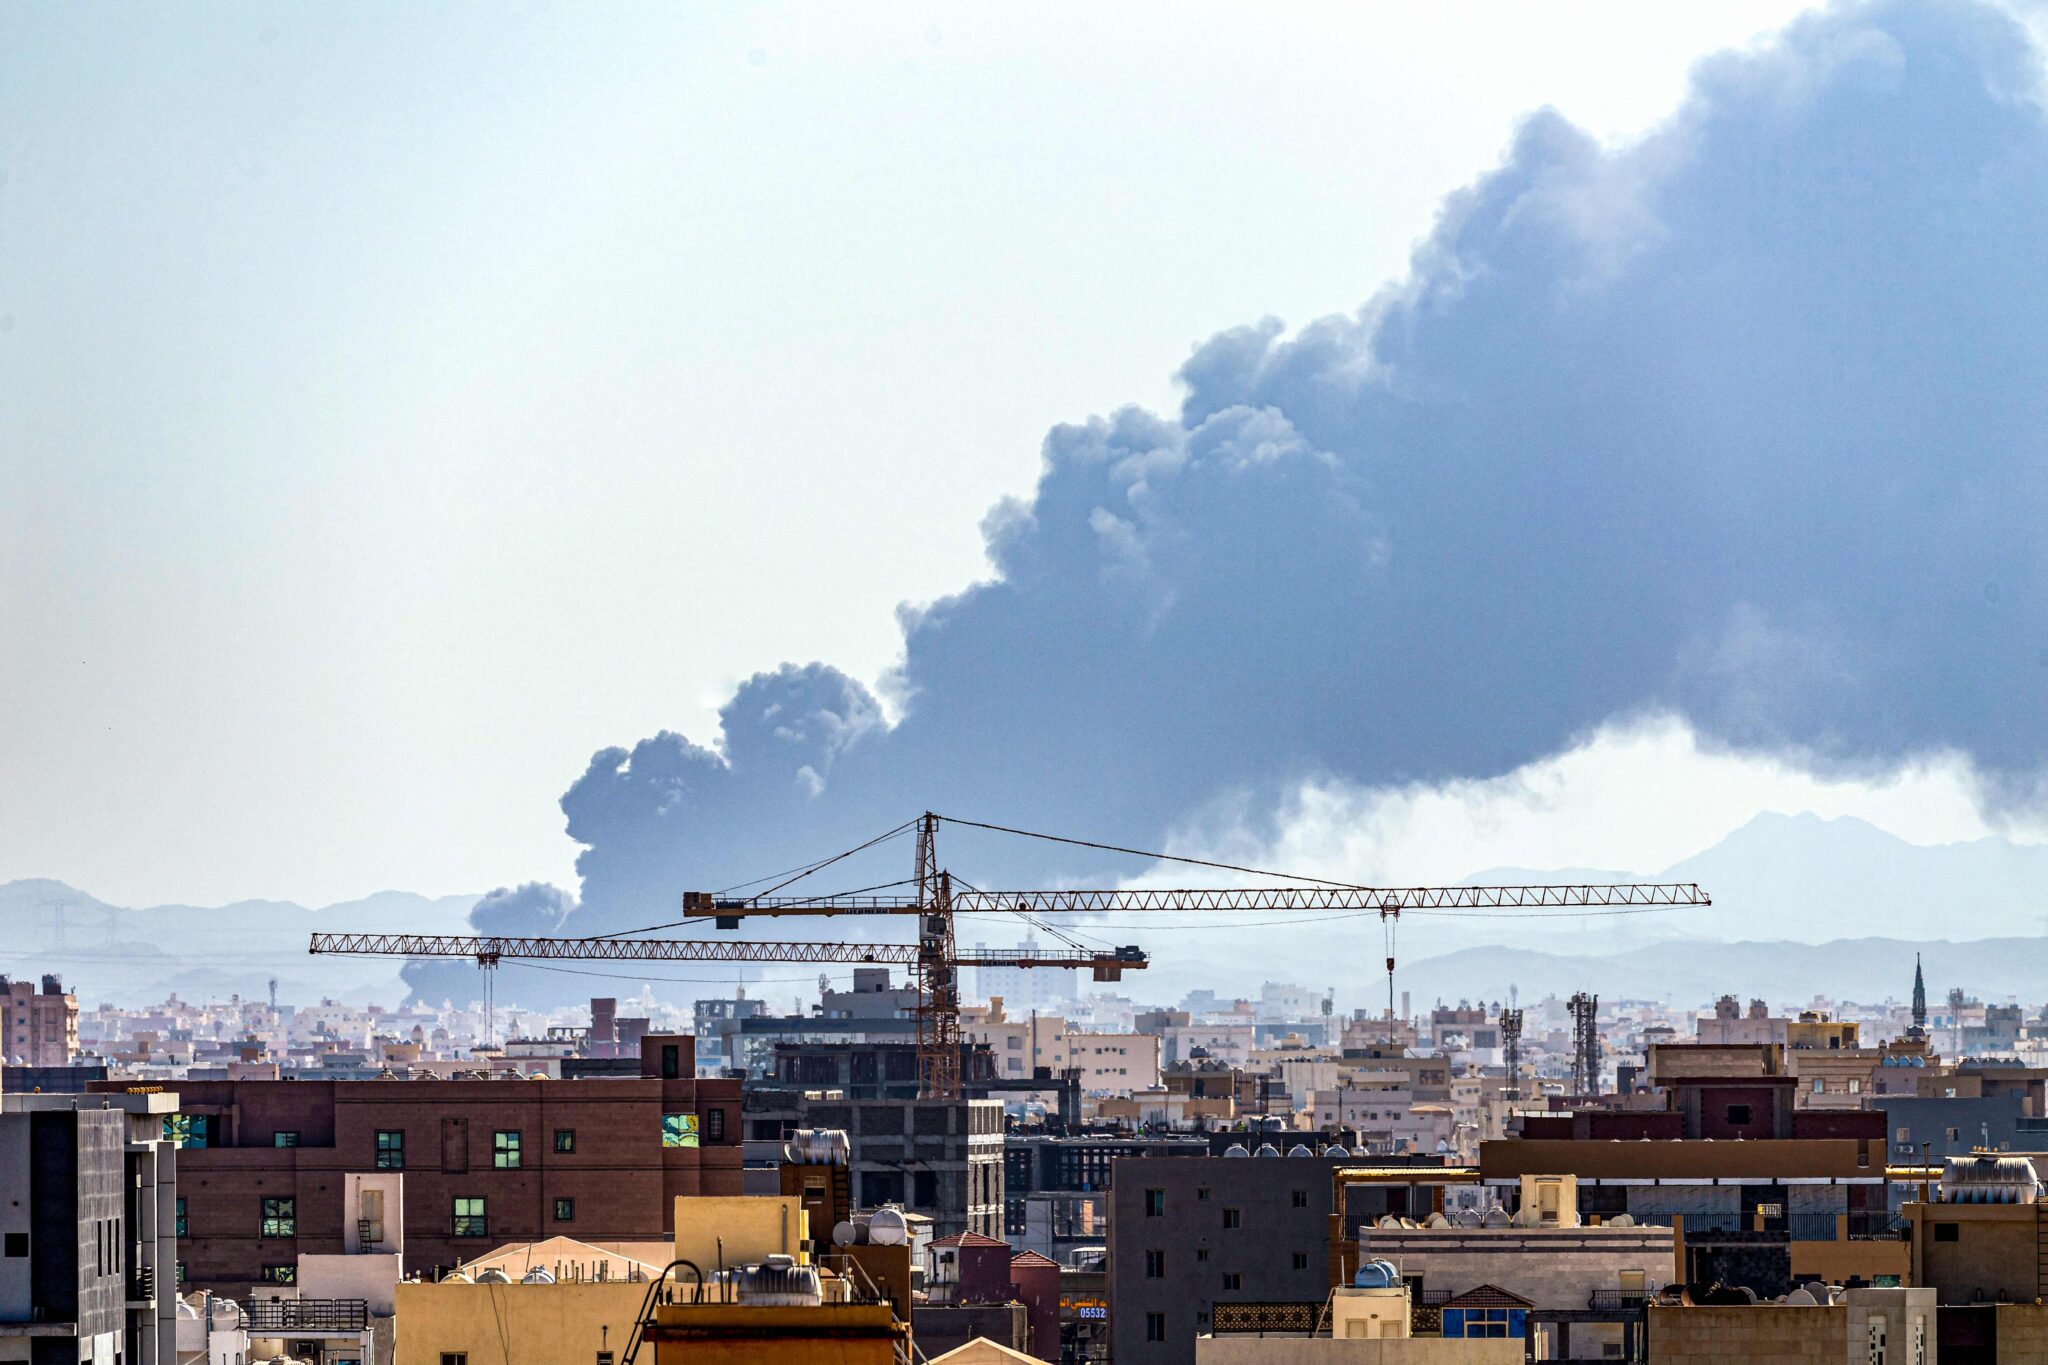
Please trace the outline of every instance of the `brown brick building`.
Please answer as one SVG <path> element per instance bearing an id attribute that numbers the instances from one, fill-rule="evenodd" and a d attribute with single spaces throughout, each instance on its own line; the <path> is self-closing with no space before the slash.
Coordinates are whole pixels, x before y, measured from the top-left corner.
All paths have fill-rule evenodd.
<path id="1" fill-rule="evenodd" d="M 741 1194 L 741 1081 L 695 1079 L 692 1038 L 651 1034 L 642 1041 L 640 1077 L 565 1081 L 505 1080 L 207 1081 L 180 1084 L 180 1258 L 187 1284 L 241 1296 L 257 1283 L 290 1283 L 298 1255 L 344 1252 L 344 1176 L 352 1172 L 403 1173 L 404 1272 L 426 1274 L 507 1242 L 566 1235 L 594 1243 L 670 1237 L 676 1196 Z"/>

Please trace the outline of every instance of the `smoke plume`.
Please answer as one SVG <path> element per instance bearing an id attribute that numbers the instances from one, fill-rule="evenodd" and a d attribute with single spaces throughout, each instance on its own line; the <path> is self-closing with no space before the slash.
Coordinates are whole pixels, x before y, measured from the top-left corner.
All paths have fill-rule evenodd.
<path id="1" fill-rule="evenodd" d="M 2048 472 L 2048 282 L 2039 239 L 2048 215 L 2048 139 L 2036 52 L 2011 18 L 1985 6 L 1874 4 L 1806 17 L 1765 47 L 1704 61 L 1680 110 L 1642 141 L 1606 148 L 1551 111 L 1528 117 L 1500 166 L 1448 200 L 1406 277 L 1358 311 L 1288 331 L 1271 319 L 1212 337 L 1179 370 L 1186 400 L 1174 415 L 1129 409 L 1051 430 L 1036 492 L 988 514 L 989 579 L 904 615 L 895 725 L 863 684 L 817 662 L 754 676 L 721 711 L 721 735 L 695 743 L 671 732 L 599 752 L 561 801 L 582 853 L 580 928 L 594 931 L 668 918 L 683 887 L 712 889 L 854 841 L 926 807 L 1145 846 L 1219 794 L 1257 811 L 1306 780 L 1370 783 L 1495 776 L 1631 714 L 1680 714 L 1708 741 L 1844 768 L 1953 749 L 2013 795 L 2030 792 L 2048 751 L 2048 583 L 2043 561 Z M 1033 847 L 986 855 L 985 880 L 1103 877 L 1127 866 Z"/>

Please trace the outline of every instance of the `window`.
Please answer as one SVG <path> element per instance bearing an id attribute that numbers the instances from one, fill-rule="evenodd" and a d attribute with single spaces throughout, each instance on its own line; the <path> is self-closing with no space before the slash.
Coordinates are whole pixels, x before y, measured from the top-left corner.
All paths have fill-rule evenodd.
<path id="1" fill-rule="evenodd" d="M 1751 1121 L 1751 1107 L 1747 1104 L 1731 1104 L 1726 1107 L 1726 1122 L 1731 1125 L 1748 1125 Z"/>
<path id="2" fill-rule="evenodd" d="M 378 1130 L 375 1135 L 375 1168 L 379 1170 L 403 1170 L 405 1165 L 404 1154 L 404 1132 L 399 1130 Z"/>
<path id="3" fill-rule="evenodd" d="M 1817 1077 L 1812 1080 L 1812 1093 L 1817 1094 L 1824 1093 L 1824 1083 L 1822 1078 Z"/>
<path id="4" fill-rule="evenodd" d="M 459 1238 L 488 1236 L 486 1202 L 483 1197 L 456 1197 L 453 1201 L 452 1235 Z"/>
<path id="5" fill-rule="evenodd" d="M 574 1200 L 570 1198 L 555 1198 L 554 1203 L 554 1220 L 560 1222 L 574 1221 Z"/>
<path id="6" fill-rule="evenodd" d="M 261 1267 L 260 1280 L 264 1283 L 282 1285 L 292 1285 L 296 1283 L 296 1266 L 291 1264 L 272 1264 Z"/>
<path id="7" fill-rule="evenodd" d="M 1162 1217 L 1165 1211 L 1165 1191 L 1161 1188 L 1148 1188 L 1143 1192 L 1144 1217 Z"/>
<path id="8" fill-rule="evenodd" d="M 675 1044 L 663 1044 L 661 1048 L 661 1079 L 672 1080 L 680 1078 L 680 1046 Z"/>
<path id="9" fill-rule="evenodd" d="M 29 1253 L 29 1238 L 26 1232 L 7 1232 L 4 1238 L 4 1257 L 9 1258 L 26 1258 Z"/>
<path id="10" fill-rule="evenodd" d="M 1863 1087 L 1863 1081 L 1859 1078 L 1850 1078 L 1847 1083 L 1848 1093 L 1854 1094 L 1858 1094 L 1862 1093 Z"/>
<path id="11" fill-rule="evenodd" d="M 1241 1275 L 1237 1272 L 1227 1272 L 1222 1277 L 1222 1288 L 1227 1291 L 1235 1291 L 1241 1288 Z"/>
<path id="12" fill-rule="evenodd" d="M 1308 1255 L 1304 1252 L 1293 1252 L 1292 1257 L 1292 1269 L 1298 1271 L 1306 1270 L 1308 1266 Z"/>
<path id="13" fill-rule="evenodd" d="M 1236 1208 L 1225 1208 L 1223 1212 L 1222 1225 L 1225 1229 L 1238 1229 L 1241 1225 L 1241 1211 Z"/>
<path id="14" fill-rule="evenodd" d="M 725 1113 L 723 1109 L 710 1109 L 704 1115 L 704 1137 L 706 1141 L 717 1142 L 723 1141 L 725 1134 Z"/>
<path id="15" fill-rule="evenodd" d="M 176 1199 L 175 1216 L 175 1234 L 177 1238 L 184 1238 L 188 1237 L 187 1226 L 187 1198 L 179 1195 Z"/>
<path id="16" fill-rule="evenodd" d="M 1958 1142 L 1960 1136 L 1958 1127 L 1948 1127 L 1945 1129 L 1946 1141 L 1952 1144 Z"/>
<path id="17" fill-rule="evenodd" d="M 554 1151 L 559 1154 L 575 1152 L 575 1133 L 573 1129 L 557 1129 L 554 1133 Z"/>
<path id="18" fill-rule="evenodd" d="M 297 1131 L 281 1130 L 273 1133 L 273 1145 L 277 1148 L 297 1148 L 300 1144 L 300 1136 Z"/>
<path id="19" fill-rule="evenodd" d="M 1208 1262 L 1210 1253 L 1207 1247 L 1196 1249 L 1196 1260 L 1199 1262 Z"/>
<path id="20" fill-rule="evenodd" d="M 1959 1241 L 1960 1224 L 1952 1222 L 1934 1223 L 1933 1230 L 1933 1240 L 1937 1242 L 1955 1242 Z"/>
<path id="21" fill-rule="evenodd" d="M 1196 1197 L 1198 1201 L 1206 1201 L 1210 1199 L 1212 1190 L 1208 1187 L 1198 1187 L 1196 1191 Z"/>
<path id="22" fill-rule="evenodd" d="M 1895 1141 L 1900 1144 L 1908 1144 L 1910 1140 L 1910 1128 L 1903 1126 L 1899 1126 L 1895 1131 Z"/>
<path id="23" fill-rule="evenodd" d="M 440 1365 L 468 1365 L 468 1359 L 466 1353 L 456 1352 L 442 1352 L 439 1357 Z"/>
<path id="24" fill-rule="evenodd" d="M 167 1115 L 163 1121 L 163 1139 L 180 1146 L 191 1148 L 208 1148 L 220 1145 L 220 1117 L 216 1115 L 177 1115 Z"/>
<path id="25" fill-rule="evenodd" d="M 1464 1311 L 1465 1333 L 1466 1338 L 1504 1338 L 1508 1336 L 1508 1310 L 1504 1308 L 1468 1309 Z"/>
<path id="26" fill-rule="evenodd" d="M 1146 1313 L 1145 1322 L 1145 1341 L 1150 1342 L 1162 1342 L 1166 1341 L 1165 1326 L 1165 1314 L 1157 1312 Z"/>
<path id="27" fill-rule="evenodd" d="M 1296 1208 L 1308 1208 L 1308 1194 L 1306 1190 L 1296 1189 L 1291 1192 L 1291 1207 Z"/>
<path id="28" fill-rule="evenodd" d="M 1160 1279 L 1165 1277 L 1164 1262 L 1164 1251 L 1160 1249 L 1148 1249 L 1145 1253 L 1144 1277 L 1148 1279 Z"/>
<path id="29" fill-rule="evenodd" d="M 522 1134 L 517 1131 L 496 1131 L 493 1137 L 493 1166 L 498 1169 L 519 1169 L 522 1164 Z"/>
<path id="30" fill-rule="evenodd" d="M 288 1238 L 296 1236 L 295 1198 L 262 1197 L 261 1202 L 260 1236 L 266 1238 Z"/>
<path id="31" fill-rule="evenodd" d="M 697 1115 L 690 1113 L 677 1112 L 664 1114 L 662 1118 L 661 1140 L 663 1148 L 695 1148 L 699 1146 L 699 1132 Z"/>

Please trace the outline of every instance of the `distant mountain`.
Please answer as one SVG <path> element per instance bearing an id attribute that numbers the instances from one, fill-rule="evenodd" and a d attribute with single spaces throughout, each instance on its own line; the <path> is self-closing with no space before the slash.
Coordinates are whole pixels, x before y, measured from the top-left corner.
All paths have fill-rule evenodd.
<path id="1" fill-rule="evenodd" d="M 1469 882 L 1674 881 L 1699 883 L 1715 901 L 1710 911 L 1676 911 L 1641 917 L 1667 933 L 1730 940 L 1792 939 L 1813 943 L 1849 936 L 1989 938 L 1999 936 L 2032 937 L 2048 933 L 2048 846 L 2017 844 L 1999 837 L 1941 845 L 1914 845 L 1859 819 L 1763 813 L 1702 852 L 1662 870 L 1637 872 L 1495 868 L 1465 879 Z"/>
<path id="2" fill-rule="evenodd" d="M 312 909 L 287 901 L 244 901 L 217 907 L 164 905 L 142 908 L 117 907 L 57 880 L 29 879 L 0 884 L 0 922 L 9 928 L 0 938 L 0 973 L 29 978 L 56 972 L 88 1007 L 104 1001 L 132 1004 L 161 999 L 168 990 L 190 999 L 263 996 L 274 976 L 282 998 L 301 1003 L 325 997 L 396 1004 L 404 996 L 397 960 L 308 955 L 308 938 L 316 929 L 376 932 L 464 933 L 475 896 L 425 897 L 402 891 L 383 891 L 358 900 Z"/>
<path id="3" fill-rule="evenodd" d="M 1996 837 L 1943 845 L 1913 845 L 1858 819 L 1761 814 L 1715 846 L 1660 873 L 1656 880 L 1697 881 L 1715 897 L 1715 935 L 1724 939 L 1788 937 L 1813 943 L 1849 935 L 1970 939 L 2038 936 L 2048 930 L 2048 847 L 2018 844 Z"/>

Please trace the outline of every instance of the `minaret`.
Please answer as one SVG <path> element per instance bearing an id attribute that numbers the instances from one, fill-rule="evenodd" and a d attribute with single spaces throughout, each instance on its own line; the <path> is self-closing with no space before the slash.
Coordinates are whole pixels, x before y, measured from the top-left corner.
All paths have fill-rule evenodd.
<path id="1" fill-rule="evenodd" d="M 1912 1023 L 1909 1036 L 1923 1039 L 1926 1035 L 1927 1008 L 1924 981 L 1919 954 L 1916 953 L 1916 965 L 1911 1009 Z"/>

